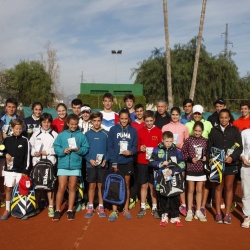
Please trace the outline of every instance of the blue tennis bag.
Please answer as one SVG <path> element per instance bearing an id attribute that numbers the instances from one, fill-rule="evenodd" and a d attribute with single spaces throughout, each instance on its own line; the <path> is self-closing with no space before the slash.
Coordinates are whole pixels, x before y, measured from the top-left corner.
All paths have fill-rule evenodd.
<path id="1" fill-rule="evenodd" d="M 105 174 L 103 181 L 102 190 L 103 188 L 103 200 L 108 203 L 110 203 L 116 205 L 121 205 L 125 203 L 126 191 L 126 187 L 124 175 L 118 170 L 115 173 L 112 169 Z"/>

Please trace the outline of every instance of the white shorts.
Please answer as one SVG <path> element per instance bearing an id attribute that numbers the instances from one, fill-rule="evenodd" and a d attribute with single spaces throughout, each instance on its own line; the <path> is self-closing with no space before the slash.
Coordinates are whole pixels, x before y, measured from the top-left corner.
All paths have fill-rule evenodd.
<path id="1" fill-rule="evenodd" d="M 4 185 L 8 187 L 14 187 L 16 183 L 18 183 L 20 180 L 22 176 L 22 174 L 20 173 L 13 172 L 3 171 L 4 179 Z"/>

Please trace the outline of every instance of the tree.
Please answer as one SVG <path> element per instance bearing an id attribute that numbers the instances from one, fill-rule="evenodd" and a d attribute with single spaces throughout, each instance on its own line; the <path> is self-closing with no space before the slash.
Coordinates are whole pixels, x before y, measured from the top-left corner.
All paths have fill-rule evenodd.
<path id="1" fill-rule="evenodd" d="M 60 94 L 58 89 L 60 84 L 60 66 L 58 62 L 57 52 L 55 49 L 51 48 L 51 43 L 49 40 L 45 45 L 46 54 L 45 54 L 41 52 L 40 55 L 40 59 L 46 71 L 49 75 L 51 78 L 53 83 L 52 86 L 52 91 L 58 99 Z"/>
<path id="2" fill-rule="evenodd" d="M 163 0 L 163 5 L 164 23 L 165 34 L 166 52 L 166 70 L 167 74 L 166 78 L 167 78 L 167 90 L 168 103 L 171 109 L 173 106 L 173 100 L 172 89 L 171 70 L 171 58 L 169 37 L 168 18 L 167 0 Z"/>
<path id="3" fill-rule="evenodd" d="M 207 110 L 213 107 L 213 101 L 219 97 L 223 97 L 226 99 L 238 99 L 242 96 L 248 96 L 249 90 L 249 81 L 250 77 L 241 82 L 237 67 L 233 60 L 229 60 L 222 55 L 216 57 L 207 52 L 205 46 L 201 43 L 199 61 L 199 67 L 197 73 L 197 81 L 195 97 L 195 102 L 205 106 Z M 148 103 L 155 103 L 156 100 L 163 99 L 167 95 L 167 90 L 164 84 L 166 77 L 166 60 L 165 53 L 160 49 L 155 48 L 152 52 L 148 59 L 146 59 L 138 63 L 138 68 L 132 69 L 132 75 L 136 75 L 135 84 L 143 84 L 143 88 L 144 94 Z M 174 105 L 181 106 L 183 99 L 188 97 L 190 91 L 195 58 L 196 48 L 196 39 L 194 38 L 184 45 L 178 44 L 174 45 L 174 49 L 171 50 L 172 81 L 173 89 L 173 95 Z M 228 106 L 234 109 L 235 101 L 229 102 Z M 244 86 L 244 94 L 241 86 Z"/>
<path id="4" fill-rule="evenodd" d="M 193 74 L 192 82 L 190 92 L 189 99 L 190 97 L 193 101 L 194 99 L 196 84 L 197 74 L 199 61 L 200 49 L 202 37 L 202 33 L 203 29 L 205 15 L 206 3 L 207 0 L 203 0 L 201 16 L 200 21 L 199 31 L 198 35 L 196 51 L 195 58 L 195 60 Z"/>
<path id="5" fill-rule="evenodd" d="M 22 104 L 26 106 L 30 106 L 33 102 L 38 101 L 42 102 L 45 106 L 50 107 L 53 101 L 54 95 L 52 92 L 51 87 L 53 84 L 52 80 L 48 73 L 45 70 L 43 66 L 40 62 L 36 61 L 19 61 L 21 62 L 11 69 L 5 70 L 3 76 L 6 81 L 6 85 L 12 88 L 16 93 L 16 97 Z"/>

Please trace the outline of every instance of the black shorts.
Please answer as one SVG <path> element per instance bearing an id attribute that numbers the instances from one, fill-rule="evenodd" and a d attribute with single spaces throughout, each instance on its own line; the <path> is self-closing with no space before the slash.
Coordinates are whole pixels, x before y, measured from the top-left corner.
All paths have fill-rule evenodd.
<path id="1" fill-rule="evenodd" d="M 238 166 L 226 166 L 224 172 L 224 176 L 229 175 L 236 175 L 238 172 Z"/>
<path id="2" fill-rule="evenodd" d="M 138 169 L 137 182 L 140 184 L 150 183 L 153 184 L 154 182 L 153 168 L 148 166 L 149 165 L 143 164 L 138 164 Z"/>
<path id="3" fill-rule="evenodd" d="M 134 174 L 134 164 L 132 161 L 131 163 L 125 164 L 118 164 L 117 168 L 126 176 L 126 175 L 130 175 L 129 176 Z"/>
<path id="4" fill-rule="evenodd" d="M 87 168 L 87 177 L 86 179 L 88 183 L 95 183 L 97 182 L 102 183 L 103 181 L 103 177 L 106 171 L 106 168 L 97 167 L 93 167 L 91 168 Z"/>

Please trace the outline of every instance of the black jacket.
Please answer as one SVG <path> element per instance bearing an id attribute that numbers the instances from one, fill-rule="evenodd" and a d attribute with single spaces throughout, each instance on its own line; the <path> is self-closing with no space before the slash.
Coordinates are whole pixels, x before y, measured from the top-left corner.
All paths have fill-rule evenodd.
<path id="1" fill-rule="evenodd" d="M 5 171 L 9 171 L 14 172 L 27 174 L 30 163 L 30 149 L 29 142 L 27 138 L 20 135 L 21 136 L 17 136 L 11 135 L 13 136 L 6 137 L 3 144 L 5 145 L 4 154 L 4 155 L 9 154 L 13 157 L 14 157 L 13 166 L 12 170 L 7 170 L 7 163 L 5 166 Z"/>
<path id="2" fill-rule="evenodd" d="M 240 156 L 242 152 L 243 149 L 241 136 L 239 131 L 235 126 L 229 125 L 226 127 L 224 133 L 221 129 L 220 125 L 218 125 L 213 128 L 212 129 L 209 135 L 208 142 L 208 154 L 211 150 L 211 147 L 216 147 L 220 149 L 223 149 L 227 154 L 227 150 L 231 148 L 236 143 L 237 143 L 241 146 L 237 149 L 235 150 L 234 151 L 231 156 L 233 160 L 234 161 L 230 164 L 226 164 L 226 166 L 229 165 L 236 166 L 234 165 L 239 165 Z"/>
<path id="3" fill-rule="evenodd" d="M 218 112 L 215 112 L 207 118 L 208 122 L 209 120 L 213 126 L 214 127 L 220 124 L 219 117 L 219 116 Z M 230 123 L 232 124 L 234 120 L 234 118 L 231 114 L 230 116 Z"/>
<path id="4" fill-rule="evenodd" d="M 166 116 L 162 117 L 157 111 L 155 114 L 155 121 L 154 125 L 158 127 L 160 129 L 162 129 L 163 126 L 169 123 L 170 123 L 171 118 L 169 114 L 166 111 Z"/>

